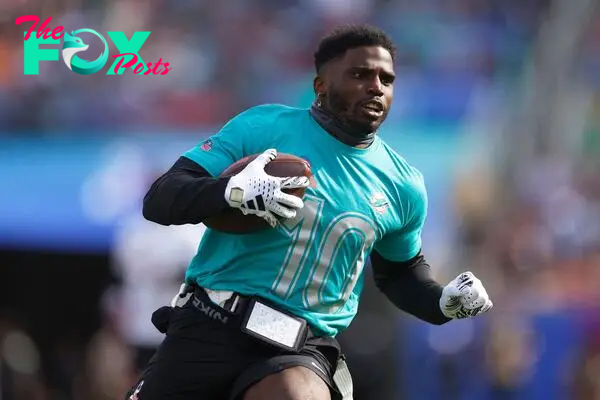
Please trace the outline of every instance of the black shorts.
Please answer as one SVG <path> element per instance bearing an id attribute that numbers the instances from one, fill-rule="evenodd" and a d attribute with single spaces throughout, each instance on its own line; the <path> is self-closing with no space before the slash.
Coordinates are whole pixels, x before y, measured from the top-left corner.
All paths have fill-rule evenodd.
<path id="1" fill-rule="evenodd" d="M 173 308 L 164 307 L 156 311 L 152 321 L 160 320 L 168 327 L 165 339 L 152 358 L 137 384 L 128 394 L 126 399 L 143 400 L 238 400 L 250 386 L 267 376 L 295 366 L 303 366 L 313 371 L 325 381 L 330 388 L 332 399 L 341 399 L 332 378 L 341 355 L 339 345 L 334 338 L 310 338 L 298 353 L 280 349 L 245 334 L 238 328 L 226 325 L 209 317 L 192 306 L 191 301 L 182 307 Z"/>

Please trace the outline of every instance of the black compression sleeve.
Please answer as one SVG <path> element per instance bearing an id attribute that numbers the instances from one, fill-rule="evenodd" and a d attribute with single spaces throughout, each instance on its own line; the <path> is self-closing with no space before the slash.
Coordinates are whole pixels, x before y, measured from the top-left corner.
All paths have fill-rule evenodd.
<path id="1" fill-rule="evenodd" d="M 438 325 L 443 324 L 451 320 L 442 314 L 439 304 L 442 288 L 431 276 L 430 268 L 421 253 L 412 259 L 404 262 L 393 262 L 385 259 L 374 250 L 371 255 L 371 260 L 376 286 L 384 293 L 388 299 L 400 309 L 424 321 Z"/>
<path id="2" fill-rule="evenodd" d="M 229 207 L 224 198 L 224 193 L 229 178 L 214 178 L 203 168 L 191 160 L 181 156 L 174 165 L 163 175 L 154 182 L 145 197 L 143 204 L 143 214 L 146 219 L 162 225 L 172 225 L 195 224 L 202 222 L 206 218 L 216 214 Z"/>

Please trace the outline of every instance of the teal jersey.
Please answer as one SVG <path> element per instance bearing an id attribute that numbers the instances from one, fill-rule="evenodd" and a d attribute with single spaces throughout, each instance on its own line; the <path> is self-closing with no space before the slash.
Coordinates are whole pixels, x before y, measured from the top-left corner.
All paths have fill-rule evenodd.
<path id="1" fill-rule="evenodd" d="M 305 319 L 316 333 L 331 336 L 348 327 L 356 314 L 363 283 L 363 268 L 373 248 L 390 261 L 405 261 L 417 255 L 421 248 L 421 232 L 426 215 L 427 197 L 422 175 L 378 137 L 366 150 L 345 145 L 323 130 L 307 110 L 278 105 L 263 105 L 249 109 L 230 120 L 218 133 L 183 154 L 215 176 L 239 159 L 271 148 L 304 158 L 310 163 L 315 182 L 305 191 L 305 205 L 293 219 L 283 221 L 278 227 L 244 235 L 227 234 L 208 228 L 186 273 L 186 279 L 208 289 L 236 291 L 243 294 L 260 296 Z"/>

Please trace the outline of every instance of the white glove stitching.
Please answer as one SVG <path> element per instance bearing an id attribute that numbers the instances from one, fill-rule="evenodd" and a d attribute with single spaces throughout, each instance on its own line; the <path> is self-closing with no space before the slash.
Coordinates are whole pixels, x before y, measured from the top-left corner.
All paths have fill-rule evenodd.
<path id="1" fill-rule="evenodd" d="M 309 179 L 304 176 L 280 178 L 268 175 L 264 170 L 265 166 L 277 156 L 277 151 L 273 149 L 268 149 L 256 158 L 237 174 L 231 177 L 225 191 L 225 199 L 231 207 L 240 209 L 244 215 L 252 214 L 263 218 L 273 227 L 277 225 L 278 220 L 274 214 L 287 218 L 293 218 L 296 214 L 296 210 L 302 208 L 304 204 L 301 199 L 281 192 L 281 188 L 304 188 L 309 186 Z"/>
<path id="2" fill-rule="evenodd" d="M 481 314 L 490 310 L 493 305 L 481 281 L 470 272 L 466 272 L 457 277 L 444 288 L 440 300 L 440 307 L 444 315 L 449 318 L 457 319 L 471 317 Z"/>

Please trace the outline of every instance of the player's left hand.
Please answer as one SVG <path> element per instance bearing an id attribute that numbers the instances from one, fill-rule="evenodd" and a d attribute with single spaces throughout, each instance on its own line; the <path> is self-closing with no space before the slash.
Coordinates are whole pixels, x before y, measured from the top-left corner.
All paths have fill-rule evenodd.
<path id="1" fill-rule="evenodd" d="M 481 281 L 470 272 L 464 272 L 444 287 L 440 299 L 440 307 L 444 315 L 449 318 L 458 319 L 472 317 L 488 311 L 494 306 L 488 295 Z"/>

